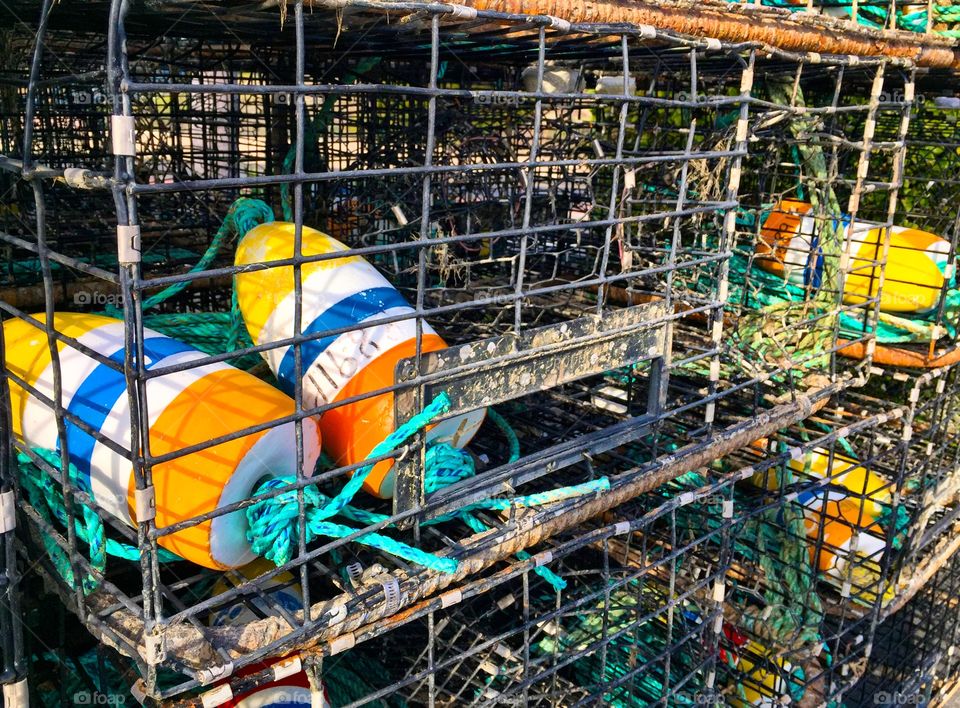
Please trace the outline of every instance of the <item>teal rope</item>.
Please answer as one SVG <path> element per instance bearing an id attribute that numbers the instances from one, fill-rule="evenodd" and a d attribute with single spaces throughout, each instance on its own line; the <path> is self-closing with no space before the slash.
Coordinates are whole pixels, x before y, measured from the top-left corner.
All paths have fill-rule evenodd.
<path id="1" fill-rule="evenodd" d="M 242 236 L 256 225 L 272 222 L 274 218 L 272 209 L 262 200 L 241 197 L 233 202 L 221 225 L 204 254 L 187 273 L 194 273 L 206 270 L 214 260 L 222 247 L 231 236 Z M 171 285 L 143 301 L 142 310 L 147 311 L 180 293 L 191 284 L 192 280 L 184 280 Z M 117 317 L 122 317 L 122 310 L 110 305 L 105 310 L 106 314 Z"/>
<path id="2" fill-rule="evenodd" d="M 290 561 L 297 541 L 298 509 L 296 492 L 292 491 L 254 503 L 247 510 L 249 529 L 247 535 L 254 552 L 267 558 L 279 566 Z M 341 537 L 354 533 L 357 529 L 326 523 L 327 519 L 343 512 L 358 492 L 375 465 L 368 464 L 356 470 L 335 498 L 327 498 L 311 487 L 304 488 L 304 504 L 308 507 L 305 526 L 307 543 L 320 536 Z M 391 554 L 441 572 L 454 573 L 457 567 L 456 560 L 432 555 L 376 533 L 369 533 L 357 539 L 359 543 L 372 546 Z M 399 427 L 371 450 L 366 459 L 374 458 L 391 452 L 424 427 L 434 418 L 450 409 L 449 398 L 443 393 L 420 413 Z M 297 479 L 289 476 L 282 476 L 262 482 L 255 491 L 256 496 L 294 484 Z"/>
<path id="3" fill-rule="evenodd" d="M 251 522 L 248 537 L 255 553 L 261 554 L 279 566 L 289 562 L 292 558 L 297 539 L 298 515 L 297 495 L 295 490 L 290 490 L 270 499 L 259 502 L 248 509 L 248 518 Z M 452 573 L 457 569 L 457 560 L 439 557 L 378 533 L 371 532 L 357 538 L 356 542 L 441 572 Z M 337 505 L 312 488 L 303 488 L 306 511 L 306 539 L 308 543 L 319 537 L 343 538 L 357 532 L 355 528 L 324 520 L 324 514 Z M 256 493 L 261 494 L 291 486 L 293 478 L 274 478 L 261 483 Z"/>
<path id="4" fill-rule="evenodd" d="M 292 560 L 298 541 L 298 510 L 296 490 L 292 490 L 257 502 L 247 508 L 248 538 L 254 551 L 280 566 Z M 306 544 L 319 537 L 343 538 L 355 533 L 360 529 L 327 521 L 337 514 L 366 526 L 388 521 L 389 516 L 354 507 L 351 503 L 375 465 L 371 463 L 359 468 L 335 497 L 328 497 L 312 486 L 303 489 L 306 512 Z M 470 513 L 477 509 L 504 510 L 514 507 L 531 507 L 608 490 L 609 480 L 602 478 L 587 483 L 510 499 L 489 499 L 479 501 L 453 513 L 429 520 L 430 525 L 458 518 L 477 533 L 489 529 L 485 524 Z M 441 442 L 427 449 L 425 457 L 425 488 L 428 493 L 470 477 L 476 472 L 470 454 Z M 459 565 L 455 559 L 440 557 L 378 533 L 367 533 L 355 539 L 359 543 L 439 572 L 454 573 Z M 393 451 L 434 419 L 450 410 L 450 400 L 442 393 L 419 414 L 390 434 L 369 453 L 366 459 L 376 458 Z M 256 488 L 254 497 L 295 485 L 295 477 L 286 476 L 266 480 Z M 565 581 L 547 568 L 539 567 L 534 570 L 559 591 L 566 587 Z M 519 443 L 510 429 L 511 462 L 519 458 Z M 495 422 L 506 431 L 510 427 L 498 416 L 493 416 Z M 521 552 L 516 555 L 523 560 L 529 559 L 529 554 Z"/>
<path id="5" fill-rule="evenodd" d="M 146 313 L 143 318 L 144 326 L 181 341 L 209 354 L 219 354 L 248 348 L 253 346 L 239 309 L 236 292 L 234 287 L 230 312 Z M 231 235 L 241 238 L 255 226 L 275 221 L 273 211 L 266 203 L 258 199 L 240 197 L 232 204 L 210 246 L 198 262 L 191 268 L 190 272 L 198 272 L 208 267 Z M 185 289 L 191 281 L 183 281 L 170 286 L 144 301 L 143 310 L 148 311 Z M 248 370 L 262 363 L 262 358 L 257 354 L 249 354 L 227 361 L 232 365 Z M 111 306 L 104 311 L 106 315 L 122 318 L 124 313 L 119 309 Z"/>
<path id="6" fill-rule="evenodd" d="M 318 132 L 326 127 L 333 107 L 339 97 L 335 95 L 327 95 L 315 119 L 307 124 L 303 144 L 316 153 L 316 137 Z M 343 84 L 349 84 L 379 64 L 382 58 L 378 56 L 361 59 L 355 70 L 347 70 L 342 81 Z M 290 183 L 282 183 L 280 187 L 281 197 L 281 204 L 284 220 L 290 222 L 294 221 Z M 282 165 L 284 173 L 292 174 L 295 165 L 296 147 L 293 143 L 284 158 Z"/>
<path id="7" fill-rule="evenodd" d="M 874 5 L 859 5 L 857 15 L 854 19 L 860 24 L 875 29 L 885 29 L 888 25 L 888 8 Z M 896 28 L 919 33 L 926 33 L 928 12 L 926 8 L 908 14 L 900 10 L 895 10 Z M 960 6 L 933 6 L 933 24 L 954 24 L 960 21 Z M 797 4 L 788 0 L 763 0 L 763 5 L 787 9 L 794 12 L 806 11 L 806 4 Z M 852 0 L 835 0 L 825 7 L 846 10 L 848 14 L 852 14 Z M 954 37 L 958 30 L 949 29 L 933 31 L 939 34 Z"/>
<path id="8" fill-rule="evenodd" d="M 520 455 L 519 441 L 515 432 L 506 420 L 496 411 L 492 408 L 487 408 L 487 414 L 490 419 L 503 433 L 507 437 L 509 448 L 509 457 L 508 462 L 511 463 L 515 462 L 519 459 Z"/>
<path id="9" fill-rule="evenodd" d="M 62 488 L 56 480 L 36 465 L 26 453 L 21 451 L 17 456 L 20 483 L 34 509 L 49 524 L 59 523 L 60 527 L 67 527 L 68 521 Z M 106 568 L 106 559 L 108 555 L 131 561 L 140 561 L 140 552 L 138 548 L 106 537 L 102 519 L 90 505 L 79 502 L 82 519 L 75 517 L 75 532 L 79 540 L 89 545 L 90 566 L 102 576 Z M 56 570 L 71 588 L 76 588 L 76 581 L 69 557 L 65 550 L 48 535 L 43 533 L 44 546 Z M 40 448 L 32 448 L 33 453 L 56 469 L 61 470 L 61 457 L 57 452 Z M 76 468 L 71 462 L 68 466 L 68 481 L 89 495 L 91 490 L 82 483 Z M 87 573 L 80 581 L 85 593 L 90 593 L 99 586 L 99 580 L 92 574 Z M 164 549 L 158 548 L 158 558 L 160 562 L 179 561 L 180 557 Z"/>

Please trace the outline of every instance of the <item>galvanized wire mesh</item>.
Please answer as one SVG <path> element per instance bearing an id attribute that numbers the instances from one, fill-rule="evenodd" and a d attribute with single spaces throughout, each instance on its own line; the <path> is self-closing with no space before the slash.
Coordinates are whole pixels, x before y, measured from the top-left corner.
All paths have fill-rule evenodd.
<path id="1" fill-rule="evenodd" d="M 3 183 L 12 205 L 0 213 L 0 238 L 8 250 L 0 308 L 10 322 L 28 323 L 54 363 L 44 391 L 7 363 L 7 385 L 32 392 L 58 428 L 47 447 L 15 435 L 1 471 L 20 486 L 26 530 L 23 557 L 56 585 L 62 599 L 100 640 L 134 661 L 146 695 L 166 699 L 212 689 L 207 701 L 277 678 L 267 663 L 292 651 L 331 688 L 338 662 L 373 666 L 347 703 L 388 697 L 414 704 L 505 701 L 674 705 L 719 700 L 744 704 L 776 673 L 781 694 L 841 696 L 859 675 L 854 669 L 903 559 L 887 549 L 846 564 L 844 572 L 788 570 L 805 556 L 840 555 L 829 539 L 809 540 L 795 496 L 824 486 L 808 479 L 743 491 L 741 463 L 774 469 L 786 452 L 849 444 L 891 491 L 904 486 L 904 437 L 893 432 L 908 412 L 886 419 L 875 410 L 853 424 L 835 407 L 819 427 L 796 427 L 838 390 L 864 380 L 873 350 L 885 253 L 846 257 L 862 209 L 881 225 L 894 224 L 913 104 L 913 66 L 901 60 L 790 54 L 765 47 L 680 37 L 647 27 L 592 25 L 435 5 L 352 2 L 337 11 L 292 2 L 281 25 L 280 9 L 198 3 L 135 6 L 119 1 L 85 6 L 19 3 L 6 7 L 30 32 L 8 40 L 0 80 Z M 293 539 L 276 568 L 213 571 L 165 557 L 177 538 L 282 499 L 257 484 L 212 509 L 173 509 L 166 470 L 200 452 L 286 426 Z M 311 544 L 301 537 L 315 489 L 333 499 L 364 461 L 333 455 L 314 472 L 309 441 L 315 421 L 387 393 L 396 424 L 422 415 L 442 392 L 452 400 L 442 418 L 493 405 L 520 440 L 517 461 L 490 414 L 470 445 L 472 473 L 438 490 L 423 433 L 373 458 L 396 466 L 394 502 L 357 495 L 346 523 Z M 412 308 L 386 318 L 411 328 L 411 348 L 383 383 L 335 400 L 316 395 L 316 348 L 363 334 L 370 323 L 311 320 L 307 280 L 317 265 L 337 263 L 307 246 L 307 227 L 316 227 L 377 268 Z M 155 437 L 155 383 L 228 361 L 290 395 L 288 409 L 236 429 L 173 446 Z M 762 258 L 765 224 L 785 198 L 811 202 L 818 243 L 799 255 L 822 265 L 817 286 L 785 287 Z M 290 334 L 268 343 L 245 330 L 231 291 L 245 275 L 292 270 Z M 60 471 L 88 438 L 130 461 L 129 523 L 100 511 L 98 493 Z M 70 359 L 78 351 L 114 375 L 130 434 L 116 441 L 77 411 Z M 234 265 L 238 199 L 291 224 L 288 254 Z M 123 317 L 121 349 L 97 352 L 69 326 L 48 326 L 63 309 Z M 188 341 L 205 355 L 157 367 L 145 327 Z M 102 564 L 89 541 L 98 520 L 131 557 Z M 277 378 L 260 355 L 285 350 L 290 372 Z M 762 625 L 790 599 L 775 638 Z M 62 519 L 45 511 L 44 498 L 64 495 Z M 844 293 L 850 278 L 868 282 L 866 297 Z M 435 355 L 430 325 L 453 347 Z M 55 482 L 31 495 L 24 477 Z M 868 536 L 875 524 L 858 518 L 847 525 Z M 392 542 L 363 545 L 377 531 Z M 859 359 L 835 356 L 859 346 Z"/>

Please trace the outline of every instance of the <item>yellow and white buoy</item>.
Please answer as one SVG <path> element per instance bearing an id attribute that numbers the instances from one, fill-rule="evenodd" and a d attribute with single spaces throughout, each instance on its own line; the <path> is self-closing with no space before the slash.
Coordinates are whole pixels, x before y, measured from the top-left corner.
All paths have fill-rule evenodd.
<path id="1" fill-rule="evenodd" d="M 358 255 L 347 255 L 302 264 L 301 333 L 317 336 L 301 345 L 303 404 L 307 409 L 337 403 L 394 386 L 397 362 L 416 354 L 416 312 L 377 269 Z M 295 295 L 293 265 L 252 268 L 236 275 L 236 288 L 239 307 L 253 342 L 261 346 L 294 337 Z M 326 451 L 338 465 L 348 465 L 362 461 L 373 447 L 394 431 L 394 395 L 389 391 L 324 411 L 319 419 Z M 294 223 L 274 222 L 251 228 L 238 245 L 235 260 L 236 266 L 253 266 L 294 257 Z M 485 418 L 484 408 L 441 421 L 427 431 L 427 442 L 445 442 L 461 449 L 473 438 Z M 290 344 L 262 352 L 265 359 L 286 391 L 295 391 L 295 348 Z M 332 237 L 304 225 L 301 240 L 301 254 L 306 257 L 345 252 L 347 247 Z M 364 484 L 367 491 L 384 498 L 393 496 L 394 478 L 392 461 L 387 460 L 376 465 Z M 425 321 L 422 325 L 421 351 L 426 353 L 447 347 L 439 335 Z"/>
<path id="2" fill-rule="evenodd" d="M 78 483 L 90 493 L 100 509 L 129 524 L 136 525 L 136 489 L 130 452 L 138 442 L 131 440 L 131 420 L 124 369 L 124 321 L 92 314 L 56 313 L 52 327 L 113 363 L 109 365 L 62 341 L 57 342 L 67 440 L 59 439 L 55 409 L 20 385 L 18 379 L 52 402 L 54 395 L 53 366 L 45 330 L 19 318 L 4 323 L 6 365 L 9 372 L 14 435 L 33 447 L 59 451 L 65 441 L 70 461 L 78 469 Z M 145 382 L 146 412 L 151 456 L 158 457 L 289 416 L 294 412 L 293 400 L 253 375 L 222 363 L 211 363 L 150 378 Z M 158 528 L 167 527 L 250 497 L 256 484 L 266 477 L 296 474 L 294 423 L 288 422 L 156 464 L 152 470 Z M 241 566 L 256 558 L 246 537 L 247 523 L 244 511 L 235 511 L 158 538 L 159 544 L 186 559 L 210 568 L 223 569 Z M 144 328 L 144 366 L 147 370 L 170 367 L 206 357 L 201 351 L 159 333 Z M 320 452 L 319 432 L 314 421 L 304 420 L 304 471 L 311 474 Z M 115 445 L 96 438 L 78 424 L 78 419 Z M 44 314 L 33 316 L 44 324 Z"/>

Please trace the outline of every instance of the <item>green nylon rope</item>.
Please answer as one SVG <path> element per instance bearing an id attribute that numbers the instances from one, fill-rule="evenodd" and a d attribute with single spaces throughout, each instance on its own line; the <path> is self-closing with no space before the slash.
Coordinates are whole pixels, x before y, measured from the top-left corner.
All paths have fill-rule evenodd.
<path id="1" fill-rule="evenodd" d="M 230 207 L 226 216 L 207 249 L 198 261 L 187 273 L 195 273 L 204 271 L 211 265 L 225 243 L 233 236 L 240 237 L 256 225 L 274 221 L 273 210 L 262 200 L 241 197 L 234 201 Z M 142 306 L 143 311 L 150 310 L 181 292 L 191 284 L 193 280 L 183 280 L 169 286 L 144 300 Z M 104 311 L 107 315 L 123 318 L 122 310 L 110 305 Z"/>
<path id="2" fill-rule="evenodd" d="M 298 542 L 299 518 L 296 489 L 255 503 L 246 509 L 249 526 L 248 537 L 254 552 L 281 566 L 293 559 Z M 371 463 L 359 468 L 335 497 L 328 497 L 312 486 L 304 487 L 306 544 L 319 537 L 343 538 L 355 533 L 360 529 L 329 521 L 332 517 L 340 515 L 363 524 L 382 523 L 390 518 L 386 515 L 355 508 L 350 504 L 375 466 Z M 487 530 L 487 526 L 469 512 L 480 509 L 506 510 L 512 507 L 531 507 L 609 490 L 609 481 L 606 477 L 586 483 L 515 498 L 482 500 L 454 513 L 429 520 L 430 525 L 459 518 L 476 532 Z M 428 448 L 425 455 L 425 488 L 428 493 L 472 476 L 476 472 L 470 454 L 444 443 L 437 443 Z M 355 541 L 439 572 L 452 573 L 458 568 L 457 560 L 428 553 L 379 533 L 370 532 L 358 537 Z M 398 428 L 370 451 L 366 459 L 374 459 L 394 451 L 436 418 L 449 411 L 451 402 L 445 393 L 441 393 L 419 414 Z M 257 496 L 283 489 L 297 483 L 294 477 L 282 476 L 263 481 L 253 493 Z M 536 571 L 558 590 L 565 588 L 566 582 L 547 568 L 537 567 Z M 515 435 L 506 425 L 512 451 L 510 462 L 520 457 Z M 517 554 L 523 561 L 530 557 L 522 552 Z"/>
<path id="3" fill-rule="evenodd" d="M 17 457 L 20 484 L 35 511 L 49 524 L 67 528 L 68 520 L 62 486 L 50 475 L 36 465 L 27 453 L 20 451 Z M 89 545 L 90 566 L 100 575 L 105 572 L 107 555 L 130 561 L 140 561 L 140 550 L 136 547 L 106 537 L 102 520 L 96 511 L 88 504 L 79 501 L 81 515 L 75 518 L 75 534 L 80 541 Z M 43 544 L 56 570 L 71 588 L 76 588 L 76 579 L 67 552 L 48 535 L 43 534 Z M 33 453 L 55 469 L 61 470 L 61 455 L 57 452 L 40 448 L 32 448 Z M 81 478 L 75 466 L 71 462 L 68 466 L 68 482 L 87 494 L 91 493 L 87 485 L 81 483 Z M 80 581 L 86 595 L 96 589 L 101 582 L 93 574 L 87 573 Z M 159 547 L 157 559 L 161 562 L 171 562 L 183 559 L 168 551 Z"/>

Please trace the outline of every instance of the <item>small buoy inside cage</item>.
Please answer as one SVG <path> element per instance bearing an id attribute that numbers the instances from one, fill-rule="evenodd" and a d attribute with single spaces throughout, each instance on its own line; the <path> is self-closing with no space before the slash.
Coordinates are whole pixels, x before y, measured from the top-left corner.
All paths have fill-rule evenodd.
<path id="1" fill-rule="evenodd" d="M 803 507 L 805 528 L 809 545 L 811 561 L 826 577 L 841 585 L 849 582 L 859 591 L 873 592 L 870 588 L 881 580 L 881 558 L 888 546 L 878 518 L 866 512 L 860 500 L 845 493 L 819 490 L 801 492 L 796 501 Z"/>
<path id="2" fill-rule="evenodd" d="M 133 526 L 137 520 L 137 490 L 129 451 L 138 443 L 132 440 L 128 391 L 123 369 L 125 352 L 124 321 L 102 316 L 76 313 L 59 313 L 54 316 L 53 329 L 110 361 L 110 365 L 59 339 L 58 343 L 67 452 L 79 474 L 78 484 L 90 494 L 100 509 Z M 290 416 L 295 411 L 292 399 L 251 374 L 222 363 L 210 363 L 149 378 L 144 385 L 150 454 L 159 457 Z M 290 421 L 155 464 L 152 470 L 157 528 L 168 527 L 248 498 L 259 481 L 270 477 L 296 474 L 295 424 Z M 11 374 L 10 387 L 14 434 L 29 446 L 60 451 L 55 409 L 19 385 L 18 378 L 49 400 L 54 400 L 54 373 L 43 314 L 37 314 L 41 327 L 17 318 L 4 323 L 6 365 Z M 220 569 L 239 567 L 256 559 L 246 538 L 247 518 L 241 509 L 160 537 L 157 543 L 180 556 L 205 567 Z M 183 365 L 208 356 L 194 348 L 149 329 L 143 329 L 144 368 L 148 371 Z M 304 470 L 311 474 L 319 455 L 320 441 L 316 422 L 303 421 Z M 78 424 L 78 420 L 114 445 L 98 439 Z"/>
<path id="3" fill-rule="evenodd" d="M 926 313 L 937 307 L 945 281 L 945 273 L 951 248 L 949 241 L 919 229 L 896 226 L 889 227 L 857 219 L 851 232 L 851 220 L 844 216 L 840 222 L 841 251 L 849 239 L 849 256 L 843 292 L 843 304 L 854 305 L 876 296 L 879 290 L 881 271 L 885 278 L 880 296 L 880 310 L 890 313 Z M 794 200 L 781 200 L 764 221 L 755 250 L 758 264 L 766 271 L 783 277 L 796 286 L 820 289 L 824 274 L 824 252 L 822 246 L 823 220 L 815 216 L 813 204 Z M 873 263 L 882 260 L 884 243 L 888 233 L 890 242 L 885 269 Z"/>
<path id="4" fill-rule="evenodd" d="M 253 589 L 250 582 L 276 567 L 268 561 L 259 559 L 252 563 L 226 574 L 214 585 L 211 596 L 216 597 L 234 588 L 244 589 L 248 585 L 250 590 L 211 612 L 209 624 L 215 627 L 239 627 L 266 617 L 282 617 L 283 613 L 278 607 L 291 615 L 303 609 L 303 597 L 292 573 L 282 572 L 260 583 L 259 592 Z M 288 706 L 310 706 L 312 697 L 309 679 L 298 657 L 294 656 L 254 664 L 238 672 L 238 676 L 242 677 L 271 668 L 275 679 L 251 689 L 233 694 L 222 706 L 233 708 L 284 708 Z M 322 702 L 315 704 L 324 708 L 331 708 L 326 686 L 322 686 Z"/>
<path id="5" fill-rule="evenodd" d="M 245 624 L 269 616 L 283 616 L 278 607 L 291 615 L 303 610 L 303 597 L 297 586 L 295 577 L 289 572 L 284 571 L 270 578 L 259 582 L 260 592 L 253 592 L 242 596 L 242 600 L 219 607 L 210 612 L 208 623 L 216 627 Z M 277 568 L 273 563 L 263 558 L 259 558 L 251 563 L 225 573 L 213 587 L 211 595 L 216 597 L 233 588 L 242 588 L 251 581 Z"/>
<path id="6" fill-rule="evenodd" d="M 880 581 L 880 562 L 882 555 L 889 546 L 882 523 L 884 517 L 894 512 L 892 484 L 882 475 L 869 470 L 853 458 L 834 454 L 832 464 L 828 450 L 815 448 L 789 461 L 788 467 L 803 483 L 803 489 L 794 496 L 802 510 L 804 528 L 811 562 L 824 576 L 840 586 L 848 582 L 860 589 L 868 588 Z M 779 492 L 781 481 L 773 468 L 762 472 L 755 472 L 750 481 L 756 488 Z M 812 486 L 812 480 L 830 480 L 828 486 Z M 753 448 L 762 448 L 763 440 L 754 443 Z"/>
<path id="7" fill-rule="evenodd" d="M 780 653 L 765 646 L 739 627 L 725 620 L 717 618 L 723 637 L 719 652 L 720 666 L 734 671 L 727 671 L 727 685 L 722 691 L 726 699 L 726 705 L 742 708 L 749 706 L 783 706 L 803 696 L 804 674 L 802 667 L 795 665 Z M 704 622 L 698 611 L 684 610 L 684 616 L 698 624 Z"/>
<path id="8" fill-rule="evenodd" d="M 892 504 L 893 484 L 882 475 L 867 468 L 853 458 L 834 452 L 831 460 L 831 453 L 823 448 L 815 448 L 789 460 L 788 465 L 792 472 L 802 480 L 821 480 L 828 479 L 832 486 L 843 488 L 851 494 L 850 499 L 859 500 L 866 514 L 878 519 Z M 771 470 L 754 472 L 752 483 L 759 488 L 775 491 L 779 490 L 777 475 Z"/>
<path id="9" fill-rule="evenodd" d="M 417 327 L 413 309 L 396 289 L 370 262 L 355 254 L 304 263 L 301 267 L 301 333 L 306 336 L 317 335 L 300 345 L 303 405 L 307 409 L 335 403 L 395 386 L 396 363 L 415 354 Z M 237 246 L 236 266 L 262 266 L 240 272 L 236 277 L 237 301 L 251 338 L 258 346 L 294 338 L 295 302 L 294 266 L 261 267 L 269 262 L 293 259 L 295 225 L 287 222 L 269 222 L 249 230 Z M 394 430 L 394 395 L 390 391 L 326 410 L 319 418 L 325 449 L 339 466 L 358 463 Z M 443 420 L 427 430 L 427 441 L 462 448 L 473 438 L 485 418 L 484 408 Z M 291 345 L 265 350 L 263 356 L 286 392 L 293 393 L 295 386 L 295 347 Z M 301 254 L 306 257 L 347 252 L 347 246 L 328 235 L 306 226 L 302 227 Z M 382 498 L 392 497 L 394 486 L 393 462 L 386 460 L 377 464 L 365 481 L 364 488 Z M 426 353 L 446 348 L 446 344 L 428 323 L 422 322 L 421 352 Z"/>
<path id="10" fill-rule="evenodd" d="M 581 72 L 576 69 L 569 69 L 545 64 L 542 76 L 542 94 L 567 94 L 576 93 L 579 85 Z M 524 90 L 531 93 L 536 92 L 539 72 L 537 64 L 523 68 L 521 75 Z"/>
<path id="11" fill-rule="evenodd" d="M 724 628 L 725 637 L 734 644 L 735 650 L 721 649 L 721 657 L 725 663 L 735 666 L 737 673 L 738 691 L 730 691 L 727 698 L 729 705 L 737 707 L 756 706 L 780 706 L 791 703 L 794 695 L 803 684 L 803 669 L 794 665 L 783 656 L 779 656 L 756 641 L 748 638 L 725 623 Z"/>

